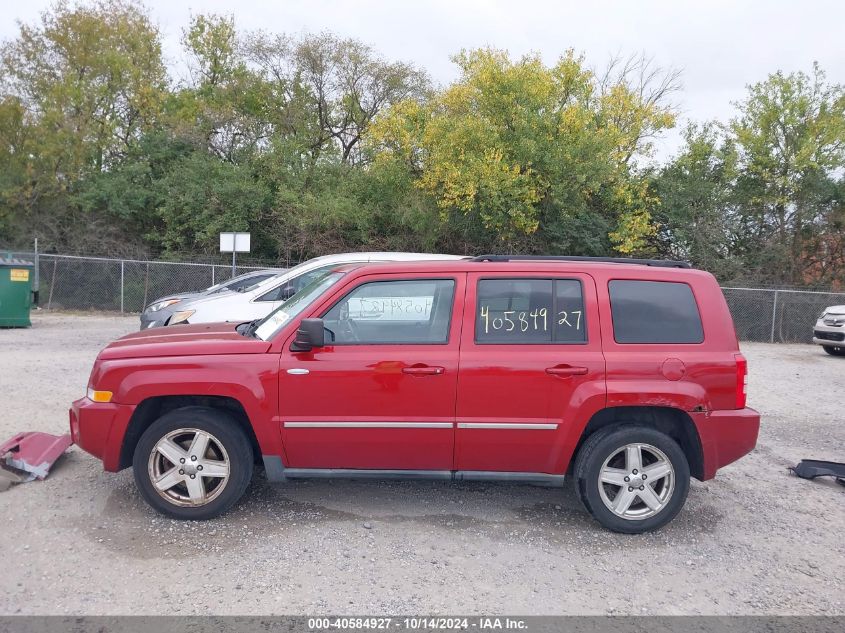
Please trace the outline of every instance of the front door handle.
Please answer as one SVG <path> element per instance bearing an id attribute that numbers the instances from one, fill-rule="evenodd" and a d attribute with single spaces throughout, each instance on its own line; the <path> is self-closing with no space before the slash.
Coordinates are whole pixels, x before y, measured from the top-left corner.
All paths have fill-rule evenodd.
<path id="1" fill-rule="evenodd" d="M 588 368 L 584 367 L 564 365 L 560 365 L 552 367 L 545 368 L 545 372 L 550 375 L 561 376 L 584 375 L 588 373 Z"/>
<path id="2" fill-rule="evenodd" d="M 438 366 L 411 366 L 402 368 L 402 373 L 413 375 L 438 375 L 443 374 L 445 370 L 444 367 Z"/>

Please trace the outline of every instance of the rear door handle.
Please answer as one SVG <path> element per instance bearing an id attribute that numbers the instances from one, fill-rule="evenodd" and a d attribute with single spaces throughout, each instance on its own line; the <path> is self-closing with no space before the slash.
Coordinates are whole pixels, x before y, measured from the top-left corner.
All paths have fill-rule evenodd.
<path id="1" fill-rule="evenodd" d="M 561 365 L 557 366 L 551 367 L 545 369 L 545 372 L 550 375 L 561 376 L 584 375 L 588 373 L 588 368 L 586 367 L 571 366 L 565 365 Z"/>
<path id="2" fill-rule="evenodd" d="M 444 367 L 436 366 L 413 366 L 401 368 L 403 373 L 413 375 L 438 375 L 443 374 L 445 370 Z"/>

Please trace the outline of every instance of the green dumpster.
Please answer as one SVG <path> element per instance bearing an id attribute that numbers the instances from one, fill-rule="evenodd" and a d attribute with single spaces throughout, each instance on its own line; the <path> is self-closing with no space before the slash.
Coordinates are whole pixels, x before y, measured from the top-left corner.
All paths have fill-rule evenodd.
<path id="1" fill-rule="evenodd" d="M 30 262 L 16 259 L 0 257 L 0 327 L 30 327 L 31 290 L 34 274 L 34 265 Z"/>

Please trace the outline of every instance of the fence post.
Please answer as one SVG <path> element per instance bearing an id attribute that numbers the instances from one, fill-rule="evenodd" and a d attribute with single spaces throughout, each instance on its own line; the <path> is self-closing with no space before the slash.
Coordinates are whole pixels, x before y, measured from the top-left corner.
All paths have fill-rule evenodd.
<path id="1" fill-rule="evenodd" d="M 38 307 L 39 303 L 39 293 L 40 277 L 39 262 L 38 239 L 36 236 L 34 239 L 34 276 L 32 293 L 35 306 Z"/>
<path id="2" fill-rule="evenodd" d="M 212 265 L 211 278 L 211 286 L 212 286 L 216 285 L 215 280 L 215 274 L 216 266 L 214 265 Z"/>
<path id="3" fill-rule="evenodd" d="M 146 309 L 148 300 L 149 278 L 149 262 L 146 262 L 145 284 L 144 287 L 144 297 L 142 311 Z"/>
<path id="4" fill-rule="evenodd" d="M 120 271 L 121 272 L 120 277 L 120 309 L 122 315 L 124 312 L 124 264 L 125 264 L 124 260 L 121 260 Z"/>
<path id="5" fill-rule="evenodd" d="M 47 310 L 51 309 L 53 294 L 55 283 L 57 270 L 57 266 L 58 258 L 54 258 L 54 266 L 51 281 L 49 294 L 48 301 Z"/>
<path id="6" fill-rule="evenodd" d="M 771 329 L 770 338 L 770 342 L 774 344 L 774 340 L 776 317 L 776 313 L 778 298 L 778 290 L 776 289 L 774 293 Z"/>

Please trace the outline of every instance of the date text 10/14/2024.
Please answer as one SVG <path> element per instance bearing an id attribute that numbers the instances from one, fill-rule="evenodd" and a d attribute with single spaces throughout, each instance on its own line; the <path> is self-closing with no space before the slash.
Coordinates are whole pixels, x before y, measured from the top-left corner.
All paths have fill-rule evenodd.
<path id="1" fill-rule="evenodd" d="M 361 616 L 359 617 L 317 617 L 308 619 L 308 629 L 314 631 L 343 630 L 461 630 L 480 630 L 484 631 L 501 630 L 528 630 L 527 620 L 521 618 L 480 616 L 471 618 L 465 617 L 369 617 Z"/>

